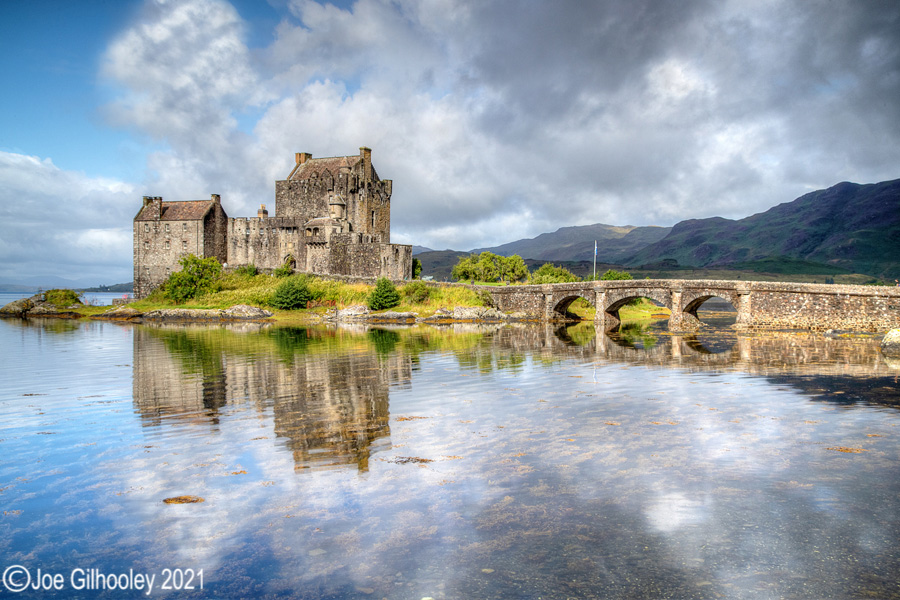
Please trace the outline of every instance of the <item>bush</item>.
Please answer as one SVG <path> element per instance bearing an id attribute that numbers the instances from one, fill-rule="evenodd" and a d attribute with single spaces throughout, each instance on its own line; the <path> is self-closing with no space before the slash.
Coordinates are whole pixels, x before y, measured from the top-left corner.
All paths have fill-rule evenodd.
<path id="1" fill-rule="evenodd" d="M 414 281 L 403 286 L 401 290 L 403 297 L 409 302 L 415 304 L 423 304 L 427 302 L 430 296 L 431 289 L 427 285 L 420 281 Z"/>
<path id="2" fill-rule="evenodd" d="M 71 289 L 53 289 L 44 292 L 44 300 L 49 303 L 59 308 L 66 307 L 76 304 L 81 304 L 80 295 Z"/>
<path id="3" fill-rule="evenodd" d="M 633 276 L 627 272 L 614 270 L 610 269 L 605 272 L 600 278 L 600 280 L 632 280 Z"/>
<path id="4" fill-rule="evenodd" d="M 279 267 L 273 270 L 273 275 L 278 278 L 288 277 L 293 275 L 294 270 L 293 266 L 290 262 L 286 262 L 286 263 Z"/>
<path id="5" fill-rule="evenodd" d="M 400 295 L 391 281 L 381 276 L 378 280 L 375 288 L 368 298 L 368 305 L 371 310 L 380 310 L 394 307 L 400 304 Z"/>
<path id="6" fill-rule="evenodd" d="M 534 272 L 530 278 L 530 283 L 535 284 L 563 283 L 570 282 L 575 282 L 580 279 L 565 268 L 556 266 L 550 263 L 545 263 Z"/>
<path id="7" fill-rule="evenodd" d="M 285 310 L 292 310 L 306 308 L 307 304 L 311 301 L 313 297 L 309 289 L 307 280 L 305 276 L 296 276 L 287 279 L 278 285 L 269 303 L 273 307 Z"/>
<path id="8" fill-rule="evenodd" d="M 413 279 L 419 279 L 421 274 L 422 268 L 422 264 L 419 259 L 414 257 L 412 261 L 413 271 Z"/>
<path id="9" fill-rule="evenodd" d="M 215 292 L 219 289 L 218 280 L 222 268 L 215 256 L 203 259 L 191 254 L 179 259 L 182 270 L 172 273 L 164 285 L 164 293 L 167 298 L 177 303 L 183 302 L 204 294 Z"/>
<path id="10" fill-rule="evenodd" d="M 528 276 L 528 271 L 524 261 L 520 256 L 516 255 L 508 257 L 498 255 L 485 251 L 478 255 L 472 255 L 459 259 L 458 263 L 453 268 L 451 275 L 454 279 L 461 281 L 465 279 L 489 283 L 500 281 L 518 281 Z"/>
<path id="11" fill-rule="evenodd" d="M 243 265 L 235 269 L 235 274 L 242 276 L 249 277 L 256 276 L 259 272 L 257 268 L 253 263 L 248 265 Z"/>

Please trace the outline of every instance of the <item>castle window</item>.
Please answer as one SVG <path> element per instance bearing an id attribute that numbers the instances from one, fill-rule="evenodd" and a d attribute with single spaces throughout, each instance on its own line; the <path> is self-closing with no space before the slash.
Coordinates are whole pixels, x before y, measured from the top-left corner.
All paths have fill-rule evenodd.
<path id="1" fill-rule="evenodd" d="M 145 232 L 149 232 L 150 230 L 150 228 L 149 224 L 145 223 L 144 228 Z"/>
<path id="2" fill-rule="evenodd" d="M 148 241 L 145 241 L 144 244 L 144 249 L 149 251 L 150 245 Z"/>
<path id="3" fill-rule="evenodd" d="M 169 249 L 170 247 L 170 243 L 171 242 L 167 241 L 165 243 L 165 249 Z"/>
<path id="4" fill-rule="evenodd" d="M 183 231 L 187 231 L 188 227 L 187 223 L 183 223 Z"/>
<path id="5" fill-rule="evenodd" d="M 168 224 L 166 224 L 165 227 L 165 232 L 168 233 L 169 233 L 170 229 L 170 225 Z"/>
<path id="6" fill-rule="evenodd" d="M 371 211 L 372 224 L 372 228 L 374 229 L 376 224 L 376 213 L 373 209 L 373 211 Z"/>
<path id="7" fill-rule="evenodd" d="M 187 250 L 187 241 L 182 241 L 182 250 Z"/>

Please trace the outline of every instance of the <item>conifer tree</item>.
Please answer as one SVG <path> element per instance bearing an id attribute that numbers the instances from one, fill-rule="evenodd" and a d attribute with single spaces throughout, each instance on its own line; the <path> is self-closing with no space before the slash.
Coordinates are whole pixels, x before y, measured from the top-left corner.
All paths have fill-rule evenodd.
<path id="1" fill-rule="evenodd" d="M 368 298 L 368 305 L 371 310 L 380 310 L 394 307 L 400 304 L 400 295 L 391 281 L 384 277 L 378 279 L 375 289 L 374 289 Z"/>

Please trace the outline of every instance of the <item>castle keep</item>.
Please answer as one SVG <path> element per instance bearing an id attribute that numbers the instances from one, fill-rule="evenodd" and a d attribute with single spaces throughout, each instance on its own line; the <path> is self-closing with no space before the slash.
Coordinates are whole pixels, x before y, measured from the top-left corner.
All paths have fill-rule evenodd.
<path id="1" fill-rule="evenodd" d="M 269 216 L 265 206 L 261 206 L 255 218 L 229 218 L 222 207 L 220 197 L 214 193 L 209 200 L 166 202 L 160 197 L 143 197 L 143 205 L 134 220 L 134 296 L 141 299 L 165 281 L 172 272 L 180 269 L 179 259 L 188 254 L 204 257 L 214 257 L 231 268 L 252 264 L 261 269 L 273 269 L 288 263 L 296 271 L 314 274 L 389 278 L 397 281 L 412 277 L 412 246 L 390 243 L 390 201 L 393 181 L 379 178 L 372 164 L 370 148 L 362 147 L 359 155 L 313 159 L 309 153 L 296 153 L 294 167 L 285 180 L 275 181 L 275 216 Z"/>

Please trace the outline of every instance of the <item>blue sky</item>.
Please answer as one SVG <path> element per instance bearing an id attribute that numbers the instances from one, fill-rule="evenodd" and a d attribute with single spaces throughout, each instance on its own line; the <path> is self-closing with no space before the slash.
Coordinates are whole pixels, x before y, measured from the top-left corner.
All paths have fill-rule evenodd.
<path id="1" fill-rule="evenodd" d="M 0 78 L 0 281 L 52 275 L 111 283 L 131 280 L 131 220 L 145 194 L 173 200 L 204 198 L 219 192 L 229 216 L 253 216 L 259 203 L 273 204 L 274 181 L 288 175 L 296 151 L 321 156 L 354 154 L 369 145 L 380 176 L 394 180 L 392 240 L 440 249 L 487 247 L 575 224 L 670 225 L 682 219 L 715 216 L 740 218 L 844 180 L 866 183 L 900 178 L 900 5 L 892 1 L 842 2 L 777 0 L 660 2 L 648 0 L 564 1 L 364 0 L 327 3 L 310 0 L 154 0 L 0 2 Z"/>

